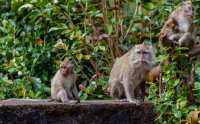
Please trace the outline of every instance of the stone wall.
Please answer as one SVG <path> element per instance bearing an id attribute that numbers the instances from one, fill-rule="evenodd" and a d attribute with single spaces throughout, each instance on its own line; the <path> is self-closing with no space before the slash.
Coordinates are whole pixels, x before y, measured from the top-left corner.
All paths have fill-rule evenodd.
<path id="1" fill-rule="evenodd" d="M 125 102 L 115 101 L 111 100 L 91 101 L 82 101 L 78 104 L 66 104 L 54 102 L 49 102 L 46 100 L 34 100 L 12 99 L 0 101 L 0 124 L 153 124 L 154 122 L 155 115 L 152 104 L 148 103 L 145 103 L 137 106 L 137 105 Z"/>

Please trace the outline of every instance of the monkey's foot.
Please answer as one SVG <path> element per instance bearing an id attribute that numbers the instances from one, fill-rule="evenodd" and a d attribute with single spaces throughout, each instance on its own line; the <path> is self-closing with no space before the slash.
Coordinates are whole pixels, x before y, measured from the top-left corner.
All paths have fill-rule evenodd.
<path id="1" fill-rule="evenodd" d="M 142 100 L 132 99 L 134 100 L 128 100 L 129 102 L 134 104 L 139 105 L 144 102 L 140 101 Z"/>
<path id="2" fill-rule="evenodd" d="M 49 102 L 62 102 L 60 100 L 52 99 L 53 98 L 46 100 Z"/>
<path id="3" fill-rule="evenodd" d="M 125 99 L 121 99 L 118 101 L 123 102 L 128 102 L 128 100 L 124 98 Z"/>
<path id="4" fill-rule="evenodd" d="M 46 101 L 51 102 L 56 101 L 53 99 L 49 99 Z"/>
<path id="5" fill-rule="evenodd" d="M 70 100 L 67 102 L 65 103 L 76 104 L 81 102 L 77 100 L 76 100 Z"/>

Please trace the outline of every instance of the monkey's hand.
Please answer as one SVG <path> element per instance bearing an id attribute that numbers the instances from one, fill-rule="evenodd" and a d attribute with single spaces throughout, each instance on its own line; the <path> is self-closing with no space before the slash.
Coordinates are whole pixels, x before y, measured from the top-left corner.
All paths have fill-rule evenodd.
<path id="1" fill-rule="evenodd" d="M 78 98 L 76 104 L 80 103 L 80 98 Z"/>
<path id="2" fill-rule="evenodd" d="M 170 36 L 168 36 L 168 40 L 172 43 L 173 46 L 179 46 L 180 43 L 179 42 L 180 36 L 178 34 L 174 34 Z"/>
<path id="3" fill-rule="evenodd" d="M 129 102 L 134 104 L 139 105 L 144 102 L 143 101 L 143 100 L 134 99 L 132 100 L 124 99 L 120 99 L 120 102 Z"/>
<path id="4" fill-rule="evenodd" d="M 139 105 L 143 102 L 142 101 L 135 99 L 131 100 L 128 100 L 129 102 L 134 104 Z"/>
<path id="5" fill-rule="evenodd" d="M 80 100 L 69 100 L 68 103 L 72 104 L 76 104 L 80 103 Z"/>
<path id="6" fill-rule="evenodd" d="M 174 40 L 170 40 L 170 41 L 172 45 L 172 47 L 176 47 L 179 46 L 180 43 L 178 41 Z"/>
<path id="7" fill-rule="evenodd" d="M 57 100 L 51 98 L 47 100 L 49 102 L 53 102 Z"/>
<path id="8" fill-rule="evenodd" d="M 121 102 L 127 102 L 129 101 L 125 98 L 123 99 L 118 100 Z"/>

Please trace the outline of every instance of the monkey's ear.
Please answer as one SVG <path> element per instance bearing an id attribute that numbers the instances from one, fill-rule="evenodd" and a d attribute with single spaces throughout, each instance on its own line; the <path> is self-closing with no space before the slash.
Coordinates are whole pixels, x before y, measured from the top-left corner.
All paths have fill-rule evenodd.
<path id="1" fill-rule="evenodd" d="M 149 49 L 153 49 L 153 45 L 150 44 L 149 47 Z"/>
<path id="2" fill-rule="evenodd" d="M 160 42 L 161 41 L 164 39 L 166 39 L 166 35 L 167 37 L 166 33 L 161 32 L 159 38 Z"/>
<path id="3" fill-rule="evenodd" d="M 153 45 L 149 45 L 149 49 L 152 53 L 152 55 L 155 55 L 156 51 L 157 53 L 157 48 L 154 46 Z M 153 60 L 155 60 L 155 56 L 151 56 L 153 57 Z"/>
<path id="4" fill-rule="evenodd" d="M 63 65 L 73 65 L 69 59 L 67 58 L 66 57 L 60 65 L 62 66 Z"/>
<path id="5" fill-rule="evenodd" d="M 153 47 L 152 43 L 150 46 L 149 44 L 149 48 L 154 54 L 156 51 L 156 49 L 154 45 Z"/>
<path id="6" fill-rule="evenodd" d="M 192 4 L 192 0 L 182 0 L 181 6 L 182 5 Z"/>

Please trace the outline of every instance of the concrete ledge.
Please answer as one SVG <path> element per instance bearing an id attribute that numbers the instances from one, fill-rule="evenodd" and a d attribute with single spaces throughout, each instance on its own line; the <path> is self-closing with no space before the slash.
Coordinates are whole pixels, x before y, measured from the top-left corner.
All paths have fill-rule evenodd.
<path id="1" fill-rule="evenodd" d="M 49 102 L 46 100 L 34 100 L 12 99 L 4 100 L 0 101 L 0 124 L 57 124 L 153 124 L 154 120 L 155 114 L 153 110 L 153 105 L 149 103 L 145 103 L 137 106 L 134 104 L 123 102 L 111 100 L 91 101 L 83 101 L 79 104 L 66 104 L 54 102 Z"/>

